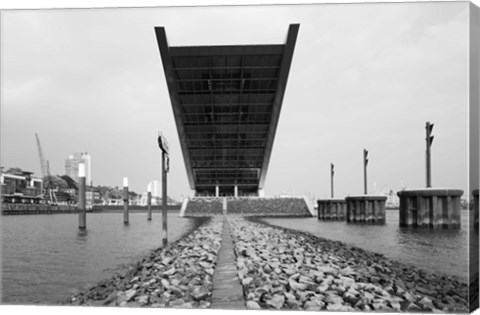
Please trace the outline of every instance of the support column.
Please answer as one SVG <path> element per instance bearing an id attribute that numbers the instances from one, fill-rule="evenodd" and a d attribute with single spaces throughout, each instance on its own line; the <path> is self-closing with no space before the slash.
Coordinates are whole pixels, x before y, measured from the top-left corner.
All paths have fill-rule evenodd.
<path id="1" fill-rule="evenodd" d="M 219 197 L 219 187 L 217 184 L 215 187 L 215 197 Z"/>
<path id="2" fill-rule="evenodd" d="M 237 198 L 238 196 L 238 187 L 236 184 L 234 187 L 234 197 Z"/>

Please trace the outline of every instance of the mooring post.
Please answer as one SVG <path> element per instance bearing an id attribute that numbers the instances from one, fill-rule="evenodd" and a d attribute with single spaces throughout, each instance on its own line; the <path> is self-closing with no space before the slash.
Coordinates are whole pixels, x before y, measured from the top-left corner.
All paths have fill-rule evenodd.
<path id="1" fill-rule="evenodd" d="M 123 179 L 123 192 L 124 210 L 124 224 L 129 224 L 129 209 L 128 184 L 128 179 L 129 178 L 125 177 Z"/>
<path id="2" fill-rule="evenodd" d="M 86 228 L 86 185 L 85 168 L 85 164 L 81 163 L 78 165 L 79 185 L 79 191 L 78 204 L 80 212 L 79 213 L 79 229 L 81 230 L 85 230 Z"/>
<path id="3" fill-rule="evenodd" d="M 151 186 L 152 185 L 148 184 L 147 189 L 147 207 L 148 215 L 147 220 L 149 220 L 149 222 L 152 218 L 151 198 Z"/>

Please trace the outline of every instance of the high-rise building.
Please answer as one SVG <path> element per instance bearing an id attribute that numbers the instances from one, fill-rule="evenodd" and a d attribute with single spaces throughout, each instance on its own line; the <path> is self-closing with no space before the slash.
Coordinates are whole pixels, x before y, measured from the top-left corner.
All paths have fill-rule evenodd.
<path id="1" fill-rule="evenodd" d="M 69 158 L 65 160 L 65 174 L 69 176 L 77 182 L 79 181 L 78 170 L 78 165 L 82 163 L 86 164 L 85 165 L 85 169 L 86 183 L 88 185 L 92 185 L 91 168 L 91 157 L 86 151 L 85 153 L 81 152 L 82 153 L 73 153 Z"/>
<path id="2" fill-rule="evenodd" d="M 152 197 L 162 197 L 162 190 L 161 181 L 159 180 L 153 180 L 152 182 L 151 180 L 149 184 L 151 188 Z"/>

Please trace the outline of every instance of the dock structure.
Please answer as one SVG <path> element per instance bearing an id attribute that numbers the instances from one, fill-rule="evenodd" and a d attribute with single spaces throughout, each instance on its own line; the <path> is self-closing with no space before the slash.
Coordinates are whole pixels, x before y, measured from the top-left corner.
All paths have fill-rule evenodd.
<path id="1" fill-rule="evenodd" d="M 345 220 L 346 212 L 346 203 L 345 199 L 322 199 L 317 201 L 318 208 L 317 217 L 320 220 Z"/>
<path id="2" fill-rule="evenodd" d="M 400 199 L 399 224 L 402 227 L 417 227 L 440 228 L 460 228 L 461 216 L 460 199 L 463 194 L 463 190 L 451 189 L 426 188 L 426 189 L 405 190 L 397 193 Z"/>
<path id="3" fill-rule="evenodd" d="M 387 197 L 383 195 L 361 195 L 357 196 L 349 196 L 345 198 L 346 202 L 346 211 L 347 209 L 346 219 L 347 223 L 360 223 L 381 224 L 385 224 L 385 205 Z"/>

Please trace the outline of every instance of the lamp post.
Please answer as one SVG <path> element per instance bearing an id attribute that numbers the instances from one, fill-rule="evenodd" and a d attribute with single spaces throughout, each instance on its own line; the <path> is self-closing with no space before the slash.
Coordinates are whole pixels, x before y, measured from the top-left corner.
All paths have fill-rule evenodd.
<path id="1" fill-rule="evenodd" d="M 161 133 L 158 138 L 158 145 L 162 152 L 162 241 L 163 247 L 166 247 L 168 243 L 167 232 L 168 234 L 167 217 L 167 174 L 169 170 L 169 146 L 167 140 Z"/>

